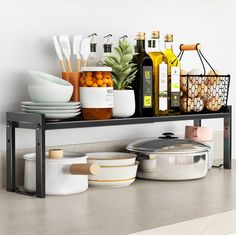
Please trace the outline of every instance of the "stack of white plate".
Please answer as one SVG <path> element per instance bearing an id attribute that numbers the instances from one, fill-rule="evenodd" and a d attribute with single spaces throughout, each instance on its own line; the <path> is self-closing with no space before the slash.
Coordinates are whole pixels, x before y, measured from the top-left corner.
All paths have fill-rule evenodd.
<path id="1" fill-rule="evenodd" d="M 81 107 L 80 102 L 76 102 L 56 103 L 43 103 L 28 101 L 23 101 L 25 102 L 21 102 L 21 108 L 23 112 L 45 114 L 46 118 L 49 119 L 65 119 L 75 117 L 81 113 Z"/>
<path id="2" fill-rule="evenodd" d="M 88 158 L 88 163 L 100 165 L 100 172 L 96 175 L 89 175 L 88 177 L 89 181 L 89 185 L 103 187 L 123 187 L 128 186 L 134 182 L 136 177 L 137 172 L 138 164 L 135 160 L 137 155 L 131 153 L 115 152 L 99 152 L 97 153 L 90 153 L 86 154 Z"/>

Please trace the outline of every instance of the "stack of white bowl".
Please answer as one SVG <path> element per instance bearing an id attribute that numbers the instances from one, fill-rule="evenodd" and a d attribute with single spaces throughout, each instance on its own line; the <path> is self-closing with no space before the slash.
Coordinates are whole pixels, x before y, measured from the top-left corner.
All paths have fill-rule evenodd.
<path id="1" fill-rule="evenodd" d="M 101 169 L 99 174 L 95 175 L 89 175 L 89 185 L 95 186 L 106 187 L 122 187 L 127 186 L 131 184 L 135 181 L 138 166 L 138 162 L 135 161 L 136 155 L 131 153 L 115 152 L 97 152 L 95 153 L 87 153 L 88 159 L 88 163 L 94 163 L 100 165 Z"/>
<path id="2" fill-rule="evenodd" d="M 31 76 L 28 83 L 28 91 L 32 101 L 26 101 L 21 103 L 22 111 L 30 113 L 36 113 L 45 114 L 46 118 L 51 119 L 58 119 L 69 118 L 74 117 L 80 114 L 81 110 L 80 106 L 80 102 L 69 102 L 73 92 L 73 85 L 70 83 L 58 77 L 48 74 L 40 72 L 30 71 Z"/>

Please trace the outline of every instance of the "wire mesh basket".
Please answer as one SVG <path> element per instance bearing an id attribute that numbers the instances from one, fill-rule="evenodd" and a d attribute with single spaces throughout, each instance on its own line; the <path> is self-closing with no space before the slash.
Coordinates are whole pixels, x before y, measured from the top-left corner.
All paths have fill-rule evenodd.
<path id="1" fill-rule="evenodd" d="M 190 75 L 188 74 L 180 76 L 180 86 L 181 90 L 180 97 L 180 111 L 185 113 L 188 112 L 213 112 L 220 111 L 226 107 L 227 107 L 228 98 L 230 81 L 230 75 L 218 75 L 203 55 L 200 49 L 200 44 L 194 45 L 180 45 L 180 53 L 177 57 L 181 60 L 185 50 L 196 50 L 198 54 L 204 70 L 204 74 L 194 75 Z M 206 71 L 205 66 L 203 60 L 207 63 L 212 70 L 210 74 L 206 75 Z"/>

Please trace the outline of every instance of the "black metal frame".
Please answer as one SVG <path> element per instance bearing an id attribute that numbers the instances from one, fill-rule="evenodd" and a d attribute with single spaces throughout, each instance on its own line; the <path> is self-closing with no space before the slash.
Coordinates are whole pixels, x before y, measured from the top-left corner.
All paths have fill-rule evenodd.
<path id="1" fill-rule="evenodd" d="M 46 120 L 44 114 L 35 114 L 15 112 L 8 112 L 6 119 L 7 123 L 6 132 L 7 136 L 6 140 L 7 146 L 7 157 L 6 161 L 7 165 L 7 190 L 13 192 L 27 194 L 26 192 L 20 191 L 16 185 L 16 177 L 15 173 L 16 167 L 15 156 L 16 152 L 15 145 L 16 138 L 15 137 L 15 129 L 18 128 L 34 129 L 36 133 L 36 197 L 43 198 L 45 197 L 45 134 L 46 130 L 61 129 L 76 128 L 105 126 L 126 125 L 150 123 L 161 122 L 178 121 L 193 120 L 195 126 L 201 126 L 201 119 L 207 119 L 224 118 L 224 169 L 231 169 L 231 146 L 232 112 L 232 106 L 227 106 L 224 111 L 214 113 L 188 114 L 154 117 L 146 117 L 128 118 L 93 121 L 89 121 L 74 119 L 62 121 L 54 121 L 54 122 Z"/>

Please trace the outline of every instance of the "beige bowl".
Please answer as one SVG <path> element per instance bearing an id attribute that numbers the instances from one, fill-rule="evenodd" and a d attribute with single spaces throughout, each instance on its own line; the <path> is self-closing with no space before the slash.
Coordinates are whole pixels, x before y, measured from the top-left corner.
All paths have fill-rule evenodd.
<path id="1" fill-rule="evenodd" d="M 132 153 L 114 152 L 97 152 L 93 153 L 89 153 L 85 154 L 88 156 L 88 163 L 93 163 L 97 164 L 101 166 L 126 166 L 133 165 L 135 164 L 135 160 L 137 156 L 137 155 Z"/>
<path id="2" fill-rule="evenodd" d="M 92 181 L 109 182 L 123 180 L 129 180 L 135 178 L 137 173 L 138 163 L 138 161 L 135 165 L 125 166 L 112 166 L 114 167 L 102 166 L 100 168 L 100 173 L 96 175 L 89 175 L 88 178 L 91 182 Z"/>

